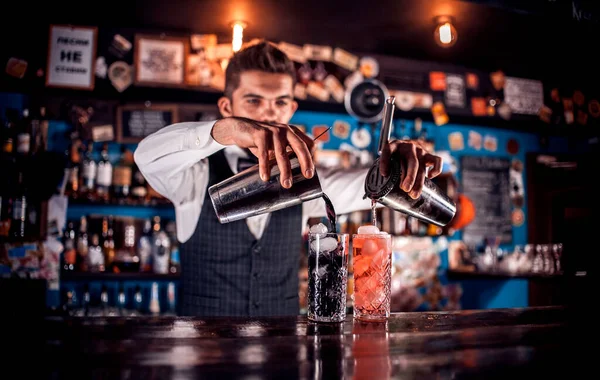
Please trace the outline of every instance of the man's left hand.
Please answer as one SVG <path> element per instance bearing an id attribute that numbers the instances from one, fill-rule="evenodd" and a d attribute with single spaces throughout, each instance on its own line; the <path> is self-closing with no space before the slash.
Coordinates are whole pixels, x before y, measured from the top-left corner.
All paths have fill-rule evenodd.
<path id="1" fill-rule="evenodd" d="M 426 176 L 431 179 L 439 175 L 442 170 L 442 158 L 429 153 L 418 144 L 410 141 L 394 140 L 385 145 L 382 151 L 380 162 L 380 173 L 384 176 L 389 176 L 390 160 L 392 156 L 398 159 L 401 167 L 400 189 L 408 193 L 411 198 L 416 199 L 420 196 L 423 188 Z"/>

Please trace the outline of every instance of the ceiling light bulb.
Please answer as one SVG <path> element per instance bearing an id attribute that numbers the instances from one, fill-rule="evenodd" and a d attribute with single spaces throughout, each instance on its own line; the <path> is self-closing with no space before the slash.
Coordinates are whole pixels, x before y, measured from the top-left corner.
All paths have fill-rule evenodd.
<path id="1" fill-rule="evenodd" d="M 236 52 L 240 50 L 242 46 L 243 42 L 243 32 L 246 26 L 245 22 L 237 21 L 233 23 L 232 24 L 233 31 L 232 44 L 232 48 L 233 52 Z"/>
<path id="2" fill-rule="evenodd" d="M 443 47 L 448 47 L 452 46 L 456 43 L 457 37 L 457 31 L 453 25 L 447 17 L 440 17 L 436 20 L 437 26 L 434 33 L 434 37 L 437 44 Z"/>

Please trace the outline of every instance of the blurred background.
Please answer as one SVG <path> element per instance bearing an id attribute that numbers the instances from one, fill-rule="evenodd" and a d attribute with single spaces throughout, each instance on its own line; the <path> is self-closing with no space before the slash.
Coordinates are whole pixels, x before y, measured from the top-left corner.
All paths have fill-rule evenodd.
<path id="1" fill-rule="evenodd" d="M 370 166 L 376 154 L 381 109 L 354 99 L 362 83 L 397 97 L 392 138 L 418 140 L 429 151 L 444 157 L 443 173 L 435 181 L 458 203 L 457 215 L 449 226 L 441 229 L 387 209 L 378 210 L 378 226 L 393 235 L 393 284 L 392 311 L 446 310 L 562 304 L 585 298 L 597 267 L 591 263 L 599 248 L 594 236 L 598 206 L 593 197 L 600 129 L 600 95 L 598 67 L 593 56 L 600 28 L 600 7 L 597 2 L 578 0 L 386 1 L 348 1 L 200 0 L 93 2 L 58 1 L 38 3 L 26 0 L 2 5 L 0 97 L 0 117 L 2 121 L 0 293 L 3 310 L 80 315 L 140 315 L 177 314 L 180 265 L 173 206 L 147 185 L 132 159 L 140 139 L 174 122 L 212 120 L 220 117 L 216 104 L 223 91 L 224 71 L 233 52 L 265 38 L 285 51 L 295 63 L 298 82 L 294 95 L 301 105 L 291 122 L 314 136 L 330 128 L 321 139 L 315 158 L 320 167 Z M 339 231 L 351 233 L 372 219 L 369 211 L 338 216 Z M 301 312 L 306 312 L 306 250 L 298 252 Z M 60 45 L 75 38 L 79 43 Z"/>

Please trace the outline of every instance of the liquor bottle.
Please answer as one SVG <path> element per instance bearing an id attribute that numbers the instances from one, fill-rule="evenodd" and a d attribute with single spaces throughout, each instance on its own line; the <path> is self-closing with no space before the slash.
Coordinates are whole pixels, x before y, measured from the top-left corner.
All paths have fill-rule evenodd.
<path id="1" fill-rule="evenodd" d="M 80 219 L 79 233 L 77 237 L 76 249 L 77 253 L 77 265 L 80 271 L 84 272 L 88 271 L 88 260 L 89 240 L 87 230 L 88 229 L 86 216 L 82 215 Z"/>
<path id="2" fill-rule="evenodd" d="M 64 315 L 70 316 L 74 316 L 75 310 L 75 306 L 77 302 L 75 290 L 70 290 L 65 293 L 65 299 L 63 305 L 63 311 Z"/>
<path id="3" fill-rule="evenodd" d="M 170 239 L 171 244 L 169 268 L 169 272 L 172 274 L 176 274 L 180 272 L 180 261 L 179 246 L 176 235 L 176 224 L 174 221 L 170 221 L 167 223 L 166 230 L 168 235 Z"/>
<path id="4" fill-rule="evenodd" d="M 110 315 L 108 293 L 107 289 L 105 285 L 102 285 L 101 289 L 100 300 L 101 302 L 100 307 L 100 313 L 99 311 L 100 316 L 108 316 Z"/>
<path id="5" fill-rule="evenodd" d="M 105 258 L 102 249 L 100 245 L 100 240 L 98 234 L 93 234 L 88 250 L 88 270 L 91 272 L 105 272 Z"/>
<path id="6" fill-rule="evenodd" d="M 176 309 L 176 300 L 175 289 L 175 285 L 173 282 L 169 282 L 168 285 L 167 291 L 168 305 L 168 310 L 166 314 L 171 315 L 175 315 L 177 314 Z"/>
<path id="7" fill-rule="evenodd" d="M 15 141 L 16 125 L 18 121 L 19 115 L 17 110 L 13 108 L 7 108 L 5 112 L 5 117 L 3 130 L 2 135 L 2 151 L 9 154 L 13 153 Z"/>
<path id="8" fill-rule="evenodd" d="M 98 164 L 96 179 L 96 192 L 98 200 L 108 202 L 110 197 L 110 191 L 112 183 L 113 173 L 113 168 L 112 164 L 109 159 L 108 152 L 108 144 L 104 142 L 101 152 L 101 158 Z"/>
<path id="9" fill-rule="evenodd" d="M 123 145 L 121 148 L 121 156 L 120 160 L 114 169 L 113 176 L 113 199 L 119 203 L 126 203 L 131 191 L 132 177 L 132 170 L 133 156 L 132 152 Z"/>
<path id="10" fill-rule="evenodd" d="M 31 121 L 28 108 L 23 110 L 21 121 L 19 119 L 18 126 L 16 145 L 16 151 L 18 155 L 26 156 L 29 154 L 31 145 Z"/>
<path id="11" fill-rule="evenodd" d="M 12 198 L 12 218 L 10 226 L 10 238 L 14 241 L 23 241 L 30 233 L 28 224 L 29 220 L 27 210 L 28 202 L 25 185 L 23 181 L 23 173 L 19 171 L 17 184 L 14 195 Z"/>
<path id="12" fill-rule="evenodd" d="M 35 143 L 35 151 L 38 152 L 47 150 L 47 146 L 49 125 L 49 121 L 47 113 L 45 107 L 40 107 L 39 114 L 39 120 L 38 131 L 36 134 L 34 145 Z"/>
<path id="13" fill-rule="evenodd" d="M 92 310 L 91 311 L 92 298 L 90 294 L 90 287 L 88 284 L 84 284 L 86 285 L 83 285 L 83 295 L 81 298 L 81 308 L 78 308 L 74 314 L 79 317 L 81 317 L 85 316 L 85 317 L 89 316 Z"/>
<path id="14" fill-rule="evenodd" d="M 159 290 L 157 281 L 152 283 L 151 292 L 151 298 L 149 306 L 149 310 L 152 314 L 156 315 L 160 314 L 160 313 Z"/>
<path id="15" fill-rule="evenodd" d="M 139 256 L 140 268 L 140 272 L 152 272 L 152 241 L 153 243 L 152 234 L 152 223 L 150 219 L 146 219 L 144 223 L 143 231 L 138 241 L 137 248 L 137 255 Z"/>
<path id="16" fill-rule="evenodd" d="M 134 298 L 134 306 L 135 314 L 138 315 L 142 315 L 144 314 L 143 309 L 143 297 L 141 289 L 139 285 L 136 285 L 135 289 Z"/>
<path id="17" fill-rule="evenodd" d="M 75 236 L 75 232 L 74 223 L 71 221 L 69 221 L 63 235 L 63 245 L 64 247 L 62 257 L 62 270 L 65 272 L 71 272 L 76 270 L 76 257 Z"/>
<path id="18" fill-rule="evenodd" d="M 138 167 L 134 162 L 133 166 L 132 177 L 132 185 L 131 192 L 132 198 L 135 203 L 144 203 L 148 194 L 148 189 L 147 184 L 145 178 L 141 172 Z"/>
<path id="19" fill-rule="evenodd" d="M 152 262 L 153 272 L 159 274 L 167 274 L 169 271 L 169 265 L 171 250 L 171 242 L 166 232 L 161 229 L 161 221 L 159 216 L 155 216 L 154 219 L 152 253 Z"/>
<path id="20" fill-rule="evenodd" d="M 114 271 L 131 273 L 134 272 L 139 272 L 140 260 L 135 248 L 136 225 L 134 219 L 132 218 L 129 220 L 123 220 L 123 239 L 119 244 L 115 243 L 116 246 L 121 248 L 117 249 L 114 264 Z"/>
<path id="21" fill-rule="evenodd" d="M 81 173 L 82 179 L 80 185 L 80 195 L 87 197 L 88 200 L 95 200 L 95 188 L 97 172 L 97 164 L 93 157 L 93 143 L 89 142 L 87 146 L 86 151 L 81 167 Z"/>
<path id="22" fill-rule="evenodd" d="M 80 139 L 74 138 L 71 142 L 68 150 L 67 165 L 65 169 L 67 173 L 67 181 L 65 189 L 65 194 L 69 197 L 74 199 L 78 198 L 80 191 L 80 176 L 79 169 L 81 165 L 82 167 L 81 160 L 80 149 L 82 144 Z"/>
<path id="23" fill-rule="evenodd" d="M 109 215 L 107 226 L 107 234 L 103 242 L 103 251 L 105 259 L 105 267 L 107 271 L 111 272 L 115 271 L 114 264 L 116 254 L 115 250 L 114 233 L 114 228 L 113 217 Z"/>
<path id="24" fill-rule="evenodd" d="M 8 240 L 10 228 L 12 217 L 12 201 L 9 190 L 8 186 L 0 186 L 0 243 Z"/>
<path id="25" fill-rule="evenodd" d="M 88 284 L 84 284 L 84 290 L 82 302 L 82 312 L 83 316 L 87 316 L 90 315 L 91 309 L 90 311 L 91 305 L 91 297 Z"/>
<path id="26" fill-rule="evenodd" d="M 124 290 L 123 287 L 120 287 L 119 290 L 117 303 L 118 307 L 118 315 L 123 316 L 129 315 L 128 314 L 126 301 L 127 303 L 126 295 Z"/>

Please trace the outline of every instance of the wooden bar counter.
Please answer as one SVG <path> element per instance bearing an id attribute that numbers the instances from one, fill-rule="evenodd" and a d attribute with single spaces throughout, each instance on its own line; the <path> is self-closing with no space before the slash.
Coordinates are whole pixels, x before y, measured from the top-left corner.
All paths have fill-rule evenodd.
<path id="1" fill-rule="evenodd" d="M 21 340 L 16 349 L 36 359 L 30 370 L 37 374 L 36 378 L 119 379 L 200 378 L 231 379 L 391 379 L 450 379 L 471 378 L 475 379 L 560 378 L 583 371 L 586 365 L 584 341 L 594 341 L 584 322 L 580 314 L 564 307 L 537 307 L 539 308 L 471 310 L 451 312 L 427 312 L 393 313 L 387 323 L 368 323 L 355 321 L 350 314 L 343 324 L 314 324 L 303 317 L 226 318 L 154 317 L 121 318 L 45 317 L 29 329 L 35 332 L 27 341 Z"/>

